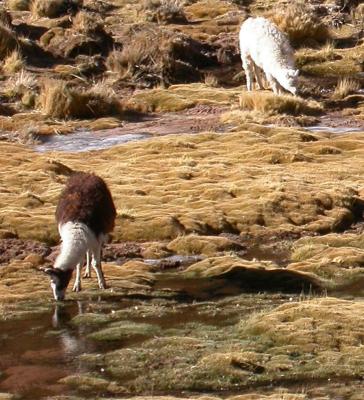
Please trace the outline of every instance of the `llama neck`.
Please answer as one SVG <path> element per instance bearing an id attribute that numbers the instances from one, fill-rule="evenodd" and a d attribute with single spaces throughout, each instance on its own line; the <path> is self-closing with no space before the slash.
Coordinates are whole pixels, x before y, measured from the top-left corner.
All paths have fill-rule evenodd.
<path id="1" fill-rule="evenodd" d="M 72 270 L 76 267 L 78 263 L 83 262 L 87 250 L 90 246 L 90 241 L 94 236 L 89 228 L 84 224 L 77 222 L 68 222 L 59 226 L 59 230 L 62 240 L 61 251 L 55 262 L 54 267 L 63 270 Z"/>

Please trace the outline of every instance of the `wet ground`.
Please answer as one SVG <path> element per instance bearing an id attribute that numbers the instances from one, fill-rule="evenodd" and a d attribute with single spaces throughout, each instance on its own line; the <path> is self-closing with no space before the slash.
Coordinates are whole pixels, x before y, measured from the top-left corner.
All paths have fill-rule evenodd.
<path id="1" fill-rule="evenodd" d="M 174 135 L 185 133 L 196 133 L 209 130 L 222 131 L 226 131 L 228 126 L 220 124 L 218 115 L 226 109 L 222 108 L 209 114 L 206 112 L 211 112 L 211 108 L 200 110 L 201 107 L 196 107 L 193 112 L 166 115 L 151 117 L 141 122 L 125 122 L 122 127 L 91 132 L 89 131 L 81 131 L 73 133 L 69 135 L 62 135 L 40 136 L 36 139 L 37 143 L 34 147 L 35 151 L 44 152 L 51 151 L 80 152 L 105 149 L 133 141 L 144 140 L 155 136 Z"/>
<path id="2" fill-rule="evenodd" d="M 97 131 L 80 131 L 67 135 L 61 135 L 41 136 L 37 139 L 37 143 L 33 148 L 39 152 L 45 152 L 58 151 L 74 153 L 104 149 L 134 141 L 145 140 L 158 136 L 173 135 L 177 135 L 183 133 L 197 133 L 210 130 L 217 132 L 225 132 L 232 128 L 232 126 L 219 123 L 217 115 L 211 115 L 193 116 L 177 114 L 160 117 L 153 121 L 149 121 L 136 123 L 125 123 L 123 127 Z M 362 123 L 358 121 L 348 120 L 341 117 L 334 116 L 325 118 L 319 125 L 304 127 L 305 130 L 313 132 L 327 132 L 333 134 L 339 134 L 363 131 L 364 127 Z"/>
<path id="3" fill-rule="evenodd" d="M 98 354 L 116 349 L 136 349 L 142 342 L 155 336 L 154 332 L 158 332 L 157 336 L 168 336 L 168 331 L 181 329 L 190 324 L 202 324 L 206 326 L 221 328 L 230 326 L 253 313 L 272 308 L 291 299 L 286 295 L 267 296 L 263 295 L 241 295 L 223 301 L 224 303 L 189 301 L 184 303 L 156 296 L 153 300 L 131 299 L 126 296 L 120 299 L 92 301 L 68 301 L 63 304 L 54 304 L 49 312 L 40 314 L 30 314 L 24 319 L 0 322 L 0 344 L 2 351 L 0 362 L 0 392 L 7 392 L 21 395 L 21 399 L 33 399 L 51 395 L 81 394 L 80 392 L 60 382 L 63 377 L 78 373 L 96 372 L 101 376 L 107 372 L 101 368 L 96 371 L 78 357 L 82 354 Z M 95 328 L 91 325 L 77 326 L 73 322 L 78 317 L 89 313 L 95 313 L 106 316 L 118 313 L 126 319 L 129 324 L 148 324 L 155 327 L 155 331 L 151 330 L 152 333 L 140 333 L 130 331 L 128 335 L 116 340 L 91 340 L 90 335 Z M 106 390 L 99 390 L 97 395 L 101 396 L 111 394 Z M 158 309 L 163 311 L 155 313 Z"/>

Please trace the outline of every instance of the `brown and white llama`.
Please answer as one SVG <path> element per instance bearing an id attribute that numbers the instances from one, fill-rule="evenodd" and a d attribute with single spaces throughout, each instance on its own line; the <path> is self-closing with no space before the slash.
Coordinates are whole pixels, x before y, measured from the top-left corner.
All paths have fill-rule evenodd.
<path id="1" fill-rule="evenodd" d="M 79 172 L 72 174 L 60 196 L 56 211 L 56 220 L 62 241 L 61 251 L 56 260 L 53 268 L 47 268 L 43 271 L 49 275 L 55 300 L 64 300 L 66 290 L 71 279 L 73 271 L 76 268 L 76 276 L 73 291 L 81 291 L 81 270 L 87 255 L 86 277 L 91 275 L 90 263 L 96 273 L 100 289 L 105 289 L 106 285 L 101 266 L 101 247 L 114 227 L 116 212 L 111 194 L 103 179 L 93 174 Z"/>

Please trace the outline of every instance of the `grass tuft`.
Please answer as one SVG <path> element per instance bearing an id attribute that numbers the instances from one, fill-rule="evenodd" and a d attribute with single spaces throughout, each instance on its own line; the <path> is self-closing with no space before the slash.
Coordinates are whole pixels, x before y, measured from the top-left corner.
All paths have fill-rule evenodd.
<path id="1" fill-rule="evenodd" d="M 343 77 L 345 78 L 340 78 L 332 96 L 335 99 L 342 99 L 346 97 L 348 95 L 357 92 L 361 87 L 360 83 L 356 80 L 355 79 L 347 78 Z"/>
<path id="2" fill-rule="evenodd" d="M 311 101 L 307 101 L 303 99 L 289 95 L 280 95 L 278 96 L 270 92 L 244 92 L 240 95 L 239 104 L 241 109 L 253 111 L 258 111 L 269 115 L 280 114 L 298 115 L 302 114 L 311 115 L 316 115 L 322 112 L 322 107 L 317 102 Z"/>
<path id="3" fill-rule="evenodd" d="M 287 34 L 291 43 L 296 47 L 313 44 L 326 41 L 330 38 L 329 31 L 314 13 L 312 8 L 311 8 L 302 1 L 298 1 L 277 10 L 274 14 L 270 15 L 271 19 L 277 24 L 279 28 Z"/>
<path id="4" fill-rule="evenodd" d="M 28 105 L 34 101 L 36 95 L 37 85 L 37 81 L 34 75 L 22 69 L 22 70 L 14 75 L 7 81 L 4 94 L 10 98 L 15 98 L 19 99 L 24 97 L 24 101 Z M 32 100 L 29 98 L 32 97 Z"/>
<path id="5" fill-rule="evenodd" d="M 45 80 L 40 95 L 40 107 L 43 113 L 51 117 L 64 119 L 81 118 L 91 118 L 117 114 L 122 113 L 122 105 L 110 91 L 106 86 L 100 83 L 88 90 L 83 90 L 77 89 L 62 81 L 52 80 Z"/>
<path id="6" fill-rule="evenodd" d="M 14 50 L 10 55 L 5 58 L 2 67 L 3 71 L 8 75 L 11 75 L 20 71 L 24 68 L 25 63 L 23 58 L 19 51 L 18 50 Z"/>

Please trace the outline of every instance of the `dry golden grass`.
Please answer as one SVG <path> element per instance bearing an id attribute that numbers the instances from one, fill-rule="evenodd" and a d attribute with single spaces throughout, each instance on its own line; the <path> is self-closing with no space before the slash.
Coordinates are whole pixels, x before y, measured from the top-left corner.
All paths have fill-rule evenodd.
<path id="1" fill-rule="evenodd" d="M 280 113 L 270 114 L 258 111 L 242 110 L 234 109 L 231 111 L 229 111 L 222 114 L 221 119 L 223 123 L 236 125 L 243 126 L 247 123 L 281 126 L 289 127 L 306 126 L 314 125 L 319 122 L 318 116 L 299 114 L 301 115 L 291 115 L 283 113 L 281 115 Z"/>
<path id="2" fill-rule="evenodd" d="M 202 254 L 208 256 L 212 256 L 218 253 L 223 252 L 227 252 L 235 250 L 241 249 L 241 247 L 231 240 L 223 237 L 206 236 L 192 235 L 188 235 L 184 236 L 181 236 L 175 239 L 166 246 L 168 250 L 180 255 L 198 255 Z"/>
<path id="3" fill-rule="evenodd" d="M 30 8 L 30 4 L 32 0 L 7 0 L 6 3 L 7 7 L 11 10 L 14 11 L 28 11 Z"/>
<path id="4" fill-rule="evenodd" d="M 82 90 L 69 86 L 66 82 L 53 80 L 45 80 L 41 91 L 39 100 L 41 111 L 47 116 L 55 118 L 91 118 L 115 114 L 119 114 L 123 111 L 121 104 L 110 91 L 103 84 L 99 84 L 88 90 Z"/>
<path id="5" fill-rule="evenodd" d="M 240 109 L 247 110 L 258 111 L 269 115 L 276 114 L 281 114 L 298 115 L 302 114 L 311 115 L 316 115 L 322 112 L 322 107 L 319 103 L 312 101 L 307 101 L 299 97 L 288 95 L 276 95 L 271 92 L 265 92 L 261 91 L 257 92 L 248 92 L 246 91 L 241 93 L 239 100 Z"/>
<path id="6" fill-rule="evenodd" d="M 181 85 L 173 85 L 166 89 L 161 88 L 137 93 L 131 97 L 131 102 L 150 112 L 166 112 L 171 111 L 171 112 L 184 110 L 200 104 L 209 105 L 214 105 L 227 106 L 237 101 L 238 94 L 241 93 L 239 89 L 214 88 L 204 84 L 196 83 L 197 84 Z"/>
<path id="7" fill-rule="evenodd" d="M 361 87 L 360 83 L 357 80 L 348 78 L 340 78 L 332 96 L 335 99 L 342 99 L 346 97 L 348 95 L 357 92 Z"/>
<path id="8" fill-rule="evenodd" d="M 218 0 L 201 0 L 203 1 L 194 2 L 190 5 L 185 7 L 186 14 L 191 16 L 192 19 L 206 19 L 211 20 L 217 17 L 225 14 L 230 11 L 236 11 L 237 7 L 233 5 L 226 1 Z"/>
<path id="9" fill-rule="evenodd" d="M 295 2 L 275 10 L 269 14 L 269 17 L 277 24 L 279 28 L 287 34 L 291 43 L 295 46 L 300 46 L 306 44 L 310 45 L 319 42 L 324 42 L 330 38 L 329 32 L 325 26 L 313 12 L 309 5 L 302 1 L 297 1 Z"/>
<path id="10" fill-rule="evenodd" d="M 333 42 L 329 42 L 322 47 L 316 50 L 308 48 L 302 48 L 295 52 L 295 60 L 298 67 L 301 67 L 306 64 L 311 63 L 325 62 L 342 58 L 336 50 Z"/>
<path id="11" fill-rule="evenodd" d="M 37 81 L 36 76 L 24 70 L 21 71 L 12 76 L 7 82 L 5 89 L 5 94 L 9 97 L 14 97 L 23 95 L 27 90 L 35 90 L 37 87 Z"/>
<path id="12" fill-rule="evenodd" d="M 316 142 L 306 141 L 304 133 L 293 129 L 283 128 L 272 129 L 248 124 L 236 132 L 224 135 L 211 133 L 163 137 L 141 142 L 127 144 L 93 154 L 85 168 L 84 158 L 77 154 L 54 153 L 55 159 L 75 170 L 91 170 L 104 177 L 110 185 L 118 210 L 133 210 L 133 218 L 118 218 L 114 235 L 117 240 L 170 240 L 180 235 L 194 232 L 198 234 L 217 233 L 228 231 L 246 233 L 251 235 L 272 234 L 279 232 L 329 232 L 345 225 L 356 206 L 357 189 L 361 185 L 364 157 L 361 157 L 363 137 L 359 135 L 352 137 L 327 139 L 325 135 L 316 134 Z M 52 233 L 47 232 L 46 236 L 55 240 L 57 235 L 53 220 L 53 210 L 63 183 L 62 177 L 51 172 L 47 160 L 49 155 L 33 154 L 24 172 L 24 159 L 29 159 L 28 149 L 3 144 L 1 158 L 4 162 L 0 176 L 0 186 L 7 187 L 7 192 L 2 194 L 2 203 L 0 207 L 0 229 L 15 229 L 21 237 L 40 238 L 44 237 L 44 226 L 51 226 Z M 45 205 L 29 210 L 23 203 L 19 204 L 19 195 L 26 190 L 43 199 Z M 312 154 L 311 148 L 320 144 L 344 149 L 340 154 Z M 181 160 L 188 159 L 183 165 L 189 167 L 189 180 L 181 175 Z M 325 197 L 331 203 L 330 209 L 321 209 L 320 200 Z M 119 172 L 124 170 L 122 181 Z M 60 128 L 69 126 L 59 123 Z"/>
<path id="13" fill-rule="evenodd" d="M 13 74 L 18 72 L 23 69 L 25 65 L 25 61 L 21 54 L 20 54 L 19 50 L 14 50 L 11 54 L 4 59 L 2 67 L 3 71 L 8 75 L 13 75 Z"/>
<path id="14" fill-rule="evenodd" d="M 204 82 L 206 86 L 210 87 L 214 87 L 215 88 L 219 86 L 219 82 L 216 76 L 210 73 L 209 73 L 205 75 L 205 77 Z"/>
<path id="15" fill-rule="evenodd" d="M 350 56 L 340 59 L 332 61 L 322 61 L 320 62 L 307 64 L 302 67 L 302 71 L 309 74 L 314 76 L 331 77 L 342 77 L 355 75 L 361 72 L 361 62 L 359 58 L 353 58 Z"/>

